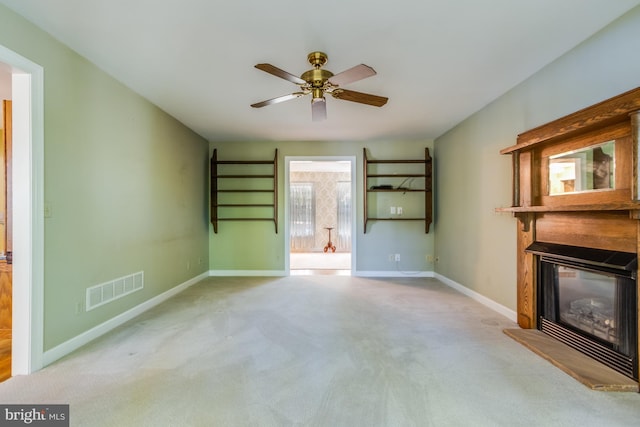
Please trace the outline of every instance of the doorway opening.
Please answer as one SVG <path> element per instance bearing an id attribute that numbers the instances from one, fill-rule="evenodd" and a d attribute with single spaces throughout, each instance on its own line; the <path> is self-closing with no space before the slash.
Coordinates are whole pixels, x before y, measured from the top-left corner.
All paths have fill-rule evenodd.
<path id="1" fill-rule="evenodd" d="M 0 45 L 0 61 L 6 71 L 5 76 L 11 79 L 12 129 L 11 201 L 12 207 L 12 231 L 11 348 L 11 375 L 25 375 L 41 369 L 43 365 L 43 342 L 44 250 L 44 71 L 41 66 Z"/>
<path id="2" fill-rule="evenodd" d="M 286 227 L 286 249 L 287 271 L 292 275 L 311 275 L 318 274 L 351 275 L 354 270 L 355 248 L 353 237 L 355 236 L 355 176 L 355 157 L 286 157 L 285 223 Z"/>

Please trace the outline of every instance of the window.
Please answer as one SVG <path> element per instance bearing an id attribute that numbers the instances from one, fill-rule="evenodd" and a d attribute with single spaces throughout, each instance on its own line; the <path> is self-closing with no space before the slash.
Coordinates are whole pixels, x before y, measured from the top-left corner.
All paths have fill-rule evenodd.
<path id="1" fill-rule="evenodd" d="M 351 208 L 351 182 L 337 182 L 337 239 L 336 246 L 342 250 L 350 251 L 351 247 L 351 219 L 352 215 Z"/>
<path id="2" fill-rule="evenodd" d="M 315 240 L 315 193 L 313 183 L 290 183 L 290 227 L 291 249 L 298 250 L 309 250 L 313 249 Z"/>

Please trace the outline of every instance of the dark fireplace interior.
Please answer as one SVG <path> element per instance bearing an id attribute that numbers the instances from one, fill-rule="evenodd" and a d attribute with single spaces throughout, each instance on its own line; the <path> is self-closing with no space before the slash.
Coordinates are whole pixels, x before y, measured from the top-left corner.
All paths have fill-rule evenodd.
<path id="1" fill-rule="evenodd" d="M 631 378 L 638 380 L 637 357 L 637 287 L 636 282 L 637 254 L 539 242 L 535 242 L 526 249 L 537 256 L 537 283 L 538 319 L 537 328 L 543 332 Z"/>

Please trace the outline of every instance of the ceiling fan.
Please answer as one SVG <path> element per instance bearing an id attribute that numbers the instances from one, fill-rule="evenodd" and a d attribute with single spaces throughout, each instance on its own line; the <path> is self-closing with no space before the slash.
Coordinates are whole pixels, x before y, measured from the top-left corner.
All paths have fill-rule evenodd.
<path id="1" fill-rule="evenodd" d="M 306 59 L 313 65 L 313 69 L 306 71 L 299 77 L 285 71 L 270 64 L 262 63 L 254 66 L 258 69 L 291 82 L 300 86 L 300 91 L 252 104 L 251 107 L 258 108 L 311 94 L 312 116 L 313 121 L 325 120 L 327 115 L 325 93 L 331 94 L 334 98 L 380 107 L 386 104 L 388 98 L 345 89 L 342 86 L 377 74 L 374 69 L 364 64 L 360 64 L 335 75 L 331 72 L 321 68 L 327 62 L 328 58 L 324 52 L 311 52 Z"/>

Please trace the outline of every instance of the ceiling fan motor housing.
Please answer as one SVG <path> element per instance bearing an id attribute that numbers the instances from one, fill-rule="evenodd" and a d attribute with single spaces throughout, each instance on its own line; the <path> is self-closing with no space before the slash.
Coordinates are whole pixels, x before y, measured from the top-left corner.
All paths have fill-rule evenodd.
<path id="1" fill-rule="evenodd" d="M 333 73 L 327 70 L 317 68 L 315 69 L 309 70 L 302 74 L 301 78 L 311 85 L 313 87 L 322 87 L 328 79 L 332 77 Z"/>

